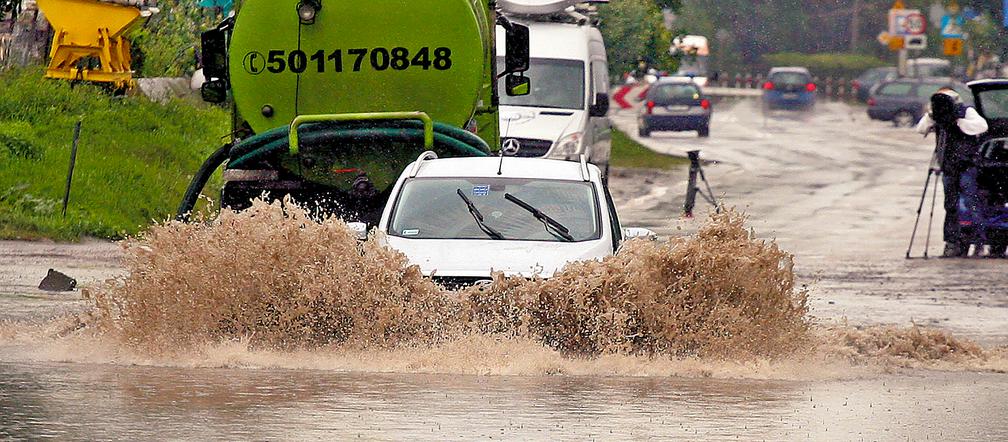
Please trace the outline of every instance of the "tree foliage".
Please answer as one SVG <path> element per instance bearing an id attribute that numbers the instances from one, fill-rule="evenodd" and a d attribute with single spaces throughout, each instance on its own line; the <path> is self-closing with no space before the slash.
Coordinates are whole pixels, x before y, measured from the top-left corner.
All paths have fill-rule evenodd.
<path id="1" fill-rule="evenodd" d="M 669 52 L 672 35 L 664 26 L 663 16 L 659 4 L 675 5 L 679 1 L 657 2 L 650 0 L 613 0 L 607 5 L 599 8 L 600 21 L 599 28 L 606 42 L 610 71 L 614 75 L 633 70 L 641 59 L 653 66 L 671 68 L 672 61 Z"/>
<path id="2" fill-rule="evenodd" d="M 159 4 L 160 12 L 152 17 L 146 25 L 135 33 L 132 39 L 134 48 L 134 69 L 144 77 L 177 76 L 192 73 L 196 68 L 196 58 L 198 53 L 201 32 L 213 26 L 222 18 L 215 11 L 198 6 L 196 2 L 191 0 L 161 0 Z"/>

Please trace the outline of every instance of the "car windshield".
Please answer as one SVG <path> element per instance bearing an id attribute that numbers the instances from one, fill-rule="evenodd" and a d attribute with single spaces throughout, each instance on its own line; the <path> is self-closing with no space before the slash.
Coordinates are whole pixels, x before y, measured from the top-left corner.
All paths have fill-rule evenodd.
<path id="1" fill-rule="evenodd" d="M 665 84 L 652 88 L 649 98 L 654 101 L 659 103 L 686 99 L 691 100 L 698 100 L 700 97 L 700 92 L 696 86 L 692 84 Z"/>
<path id="2" fill-rule="evenodd" d="M 797 72 L 777 72 L 769 75 L 769 80 L 775 84 L 794 85 L 803 85 L 809 83 L 811 80 L 809 76 L 803 73 Z"/>
<path id="3" fill-rule="evenodd" d="M 413 178 L 404 184 L 389 224 L 389 235 L 419 239 L 491 239 L 480 227 L 464 200 L 458 193 L 459 189 L 469 199 L 482 217 L 486 226 L 499 232 L 507 240 L 523 240 L 561 242 L 566 240 L 547 230 L 533 214 L 516 203 L 505 198 L 505 194 L 510 194 L 566 227 L 574 241 L 586 241 L 600 238 L 598 199 L 593 185 L 588 182 L 538 179 L 490 178 Z"/>
<path id="4" fill-rule="evenodd" d="M 995 119 L 1001 119 L 1008 118 L 1008 89 L 981 91 L 978 96 L 983 113 L 986 118 Z"/>
<path id="5" fill-rule="evenodd" d="M 530 69 L 524 73 L 531 81 L 531 93 L 524 96 L 510 96 L 501 92 L 500 97 L 501 104 L 516 106 L 575 109 L 582 109 L 584 105 L 585 91 L 585 69 L 583 61 L 575 60 L 532 58 L 530 62 Z M 500 91 L 505 90 L 504 78 L 500 78 L 498 87 Z M 498 57 L 498 67 L 503 68 L 503 57 Z"/>

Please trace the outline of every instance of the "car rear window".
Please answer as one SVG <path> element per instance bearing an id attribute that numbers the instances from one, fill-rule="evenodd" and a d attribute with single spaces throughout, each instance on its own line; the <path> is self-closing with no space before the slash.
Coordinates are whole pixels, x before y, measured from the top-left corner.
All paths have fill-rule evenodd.
<path id="1" fill-rule="evenodd" d="M 665 85 L 659 85 L 652 90 L 650 98 L 655 101 L 666 101 L 688 99 L 695 100 L 700 98 L 700 91 L 694 84 L 667 84 Z"/>
<path id="2" fill-rule="evenodd" d="M 769 80 L 775 84 L 794 85 L 803 85 L 811 82 L 810 76 L 806 74 L 798 72 L 778 72 L 770 75 Z"/>
<path id="3" fill-rule="evenodd" d="M 996 89 L 979 92 L 978 97 L 984 116 L 991 119 L 1001 119 L 1008 118 L 1008 90 L 1004 89 Z"/>
<path id="4" fill-rule="evenodd" d="M 913 87 L 912 83 L 891 83 L 883 86 L 878 90 L 878 94 L 881 95 L 898 96 L 909 95 Z"/>

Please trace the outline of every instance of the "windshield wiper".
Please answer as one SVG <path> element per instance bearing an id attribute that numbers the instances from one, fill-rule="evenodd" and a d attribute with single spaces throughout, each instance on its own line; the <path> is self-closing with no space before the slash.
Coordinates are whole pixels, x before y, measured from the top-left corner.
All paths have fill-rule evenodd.
<path id="1" fill-rule="evenodd" d="M 495 240 L 504 240 L 505 238 L 500 232 L 485 224 L 483 216 L 472 202 L 461 189 L 457 189 L 457 193 L 465 203 L 470 213 L 477 224 L 482 231 Z"/>
<path id="2" fill-rule="evenodd" d="M 524 201 L 516 197 L 509 193 L 504 194 L 505 199 L 514 203 L 532 214 L 535 218 L 543 223 L 547 231 L 552 234 L 569 242 L 573 242 L 574 238 L 569 233 L 569 229 L 565 226 Z"/>

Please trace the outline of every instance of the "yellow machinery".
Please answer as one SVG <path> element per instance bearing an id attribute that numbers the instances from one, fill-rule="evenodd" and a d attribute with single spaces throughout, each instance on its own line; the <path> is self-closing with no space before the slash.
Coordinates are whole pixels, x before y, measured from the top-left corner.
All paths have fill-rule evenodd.
<path id="1" fill-rule="evenodd" d="M 46 77 L 53 78 L 108 83 L 119 89 L 128 89 L 133 85 L 131 68 L 130 45 L 126 36 L 150 16 L 157 12 L 156 8 L 141 8 L 137 0 L 37 0 L 38 5 L 54 29 L 54 34 Z"/>

